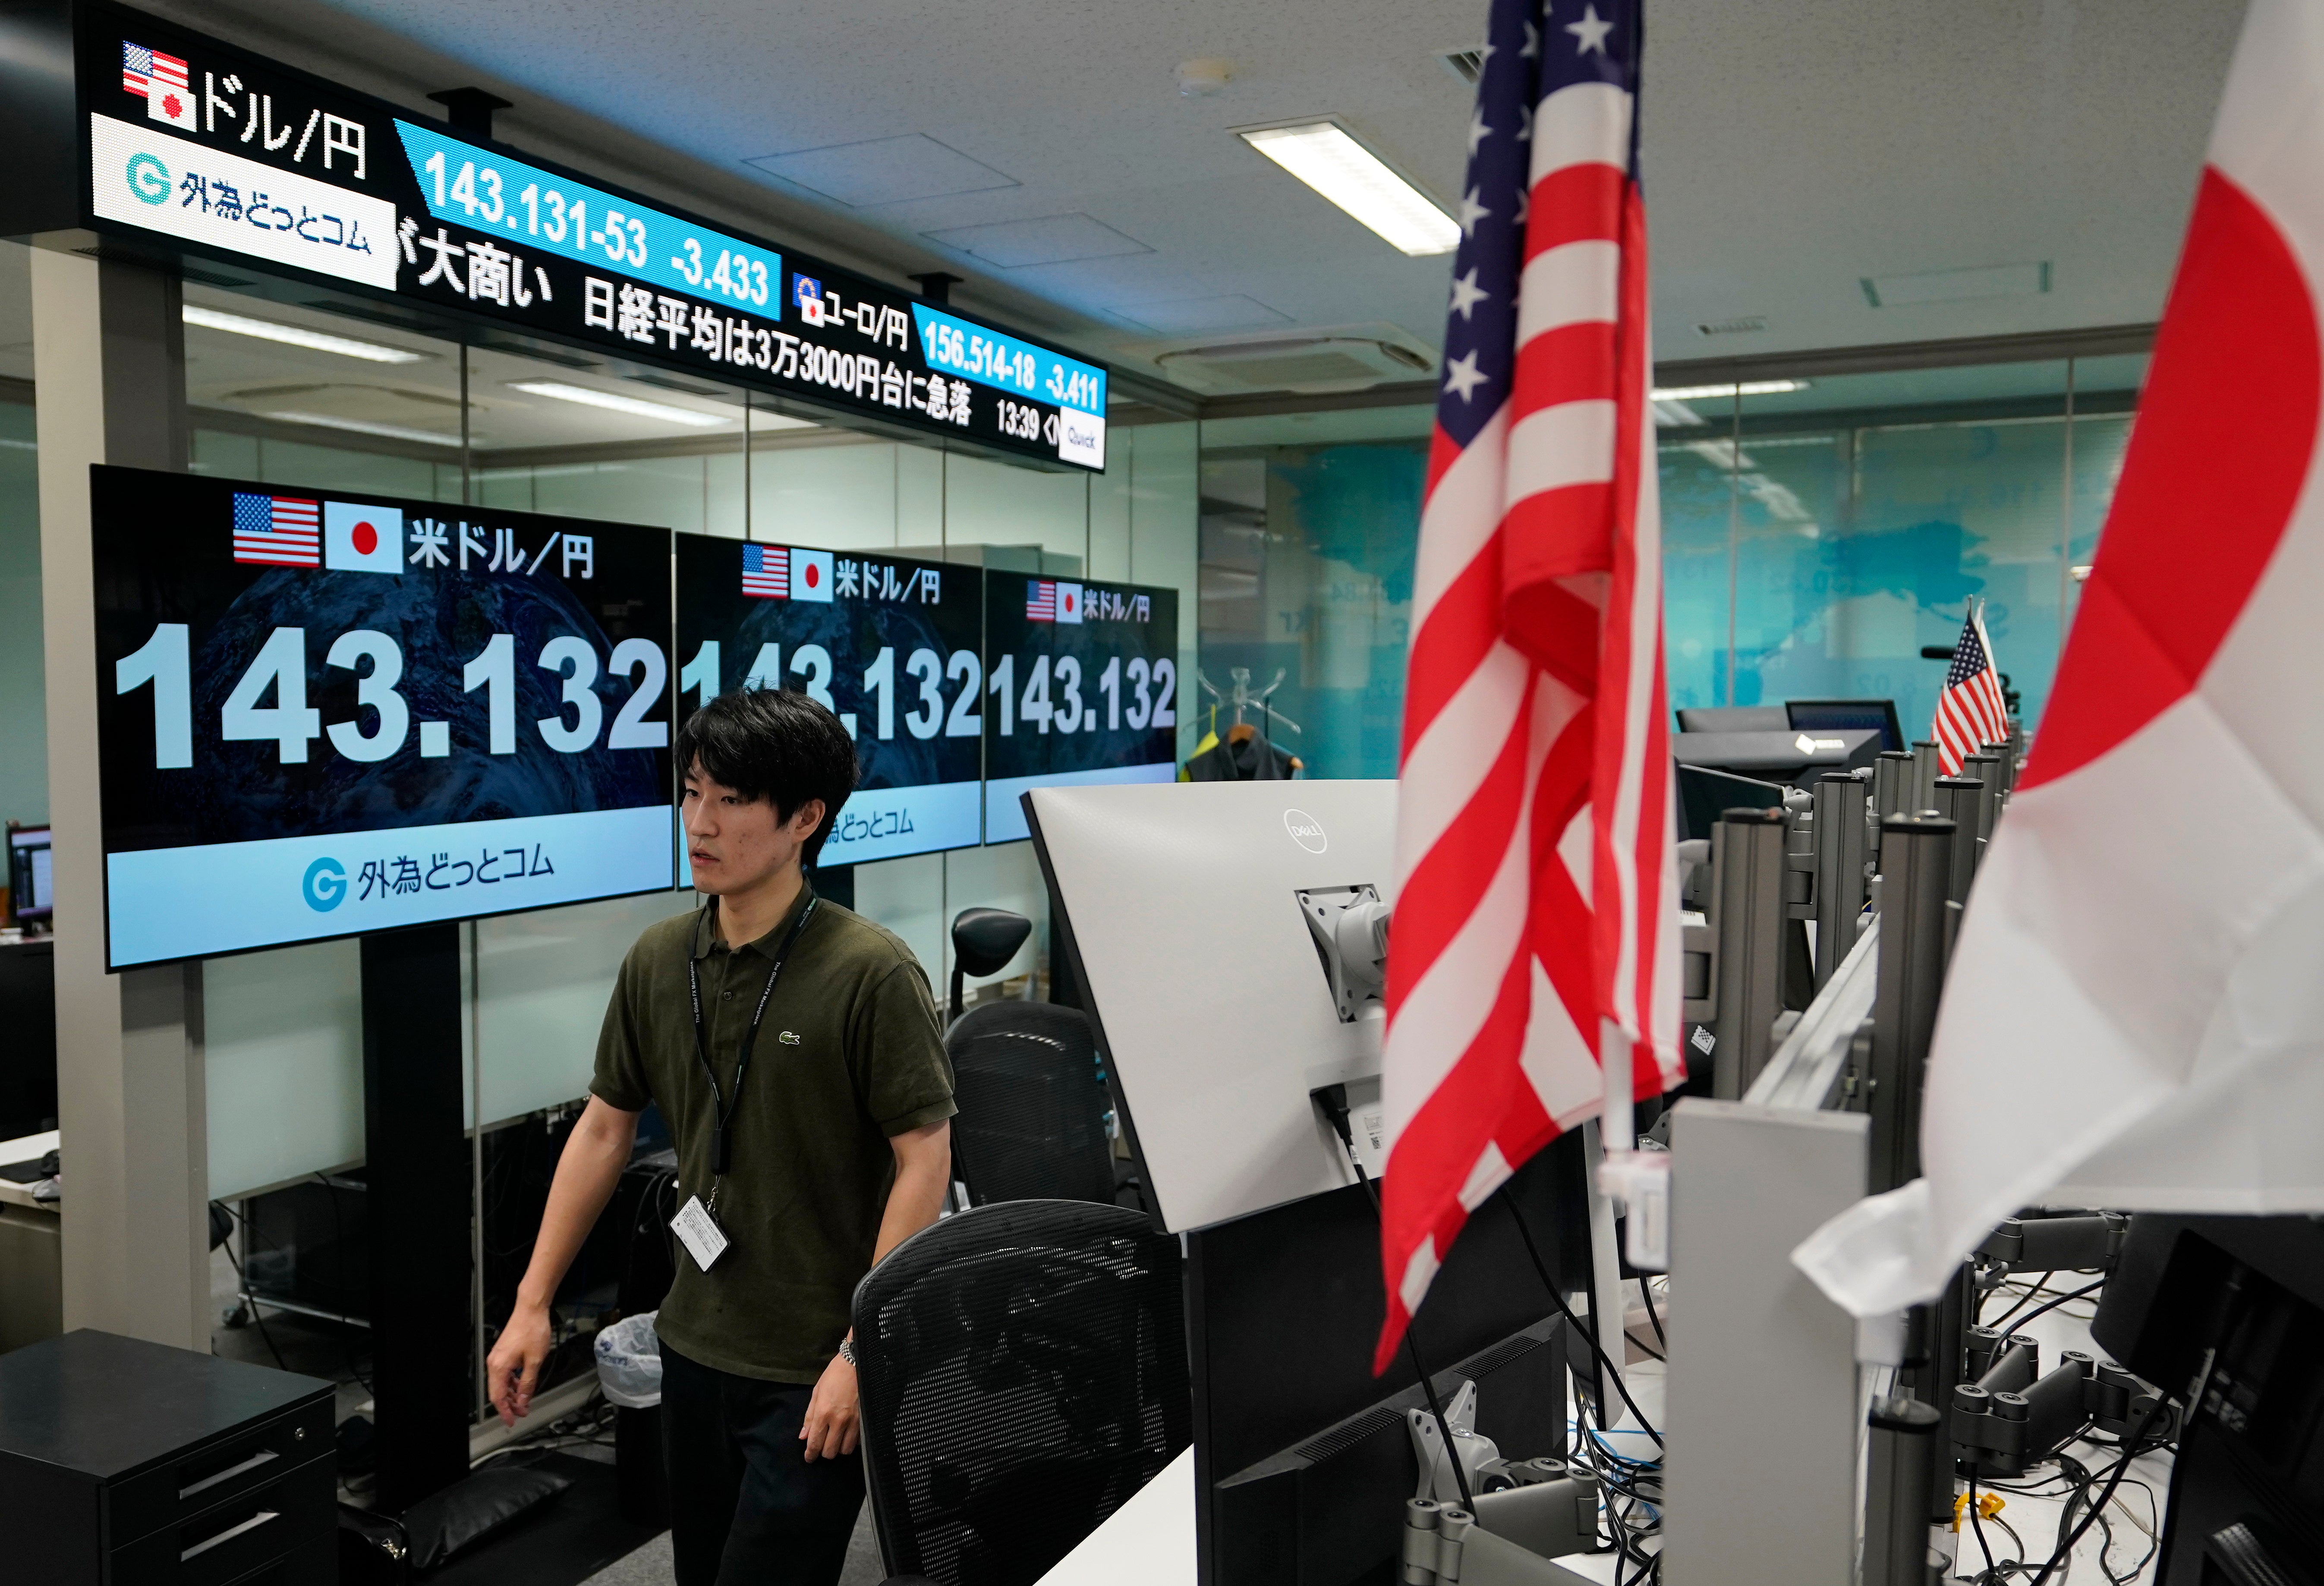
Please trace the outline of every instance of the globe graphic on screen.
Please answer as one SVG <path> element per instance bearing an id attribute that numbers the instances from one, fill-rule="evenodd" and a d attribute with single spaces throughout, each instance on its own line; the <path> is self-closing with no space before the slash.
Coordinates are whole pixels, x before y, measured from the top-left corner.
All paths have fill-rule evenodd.
<path id="1" fill-rule="evenodd" d="M 375 712 L 355 705 L 356 671 L 325 664 L 337 637 L 362 629 L 386 634 L 401 650 L 403 668 L 395 689 L 407 705 L 410 724 L 402 748 L 385 760 L 364 763 L 337 752 L 327 736 L 307 742 L 305 764 L 283 762 L 274 741 L 235 742 L 197 759 L 189 814 L 206 841 L 242 841 L 286 835 L 631 807 L 667 801 L 658 754 L 650 750 L 605 750 L 605 734 L 641 677 L 614 678 L 604 672 L 614 641 L 562 581 L 452 573 L 324 573 L 283 569 L 266 572 L 241 594 L 193 658 L 192 703 L 197 722 L 217 723 L 228 697 L 275 628 L 304 629 L 309 703 L 326 724 L 348 721 L 367 735 L 380 730 Z M 563 698 L 564 675 L 536 664 L 545 643 L 566 634 L 586 640 L 597 655 L 601 727 L 586 752 L 558 753 L 544 742 L 538 722 L 576 720 Z M 464 669 L 499 632 L 513 637 L 515 753 L 489 754 L 487 689 L 465 690 Z M 443 759 L 420 755 L 420 724 L 448 723 L 452 752 Z M 646 719 L 667 721 L 666 691 Z M 281 703 L 271 687 L 258 703 Z"/>

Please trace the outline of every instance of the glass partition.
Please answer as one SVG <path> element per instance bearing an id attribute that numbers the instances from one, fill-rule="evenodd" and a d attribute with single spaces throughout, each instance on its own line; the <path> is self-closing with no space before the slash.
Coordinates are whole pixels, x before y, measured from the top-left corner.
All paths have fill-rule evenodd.
<path id="1" fill-rule="evenodd" d="M 1922 650 L 1953 646 L 1972 598 L 1984 603 L 1987 629 L 2030 734 L 2037 724 L 2123 457 L 2146 358 L 2139 355 L 1784 379 L 1658 391 L 1655 410 L 1664 551 L 1667 679 L 1673 706 L 1752 705 L 1804 697 L 1892 697 L 1908 738 L 1927 733 L 1946 668 Z M 1202 435 L 1200 668 L 1219 698 L 1203 697 L 1203 728 L 1234 722 L 1236 688 L 1266 700 L 1240 713 L 1299 756 L 1305 776 L 1395 775 L 1411 580 L 1433 413 L 1428 408 L 1384 408 L 1205 422 Z"/>
<path id="2" fill-rule="evenodd" d="M 38 825 L 49 820 L 41 541 L 33 395 L 32 322 L 29 248 L 22 244 L 0 241 L 0 819 Z"/>

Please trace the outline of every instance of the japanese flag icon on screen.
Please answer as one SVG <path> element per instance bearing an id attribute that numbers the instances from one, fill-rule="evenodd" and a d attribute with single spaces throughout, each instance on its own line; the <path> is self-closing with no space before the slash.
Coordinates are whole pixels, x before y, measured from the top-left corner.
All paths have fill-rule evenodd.
<path id="1" fill-rule="evenodd" d="M 1084 589 L 1080 584 L 1060 582 L 1056 585 L 1056 622 L 1062 623 L 1081 623 L 1083 619 Z"/>
<path id="2" fill-rule="evenodd" d="M 831 551 L 794 548 L 789 551 L 790 566 L 788 597 L 795 601 L 812 601 L 828 603 L 833 600 L 833 555 Z"/>
<path id="3" fill-rule="evenodd" d="M 327 501 L 324 503 L 324 566 L 332 570 L 364 571 L 399 575 L 403 571 L 404 529 L 401 509 Z"/>

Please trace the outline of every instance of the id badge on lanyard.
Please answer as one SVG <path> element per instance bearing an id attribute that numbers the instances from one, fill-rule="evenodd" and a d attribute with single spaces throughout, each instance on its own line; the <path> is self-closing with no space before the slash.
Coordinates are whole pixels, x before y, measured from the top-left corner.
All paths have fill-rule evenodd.
<path id="1" fill-rule="evenodd" d="M 702 1271 L 707 1272 L 727 1249 L 731 1242 L 697 1194 L 689 1198 L 670 1222 L 670 1227 Z"/>
<path id="2" fill-rule="evenodd" d="M 761 1024 L 788 955 L 820 901 L 810 893 L 807 905 L 779 948 L 739 1053 L 732 1099 L 723 1094 L 709 1058 L 701 1008 L 698 973 L 691 957 L 687 964 L 696 1044 L 713 1097 L 713 1190 L 706 1205 L 699 1194 L 689 1197 L 669 1225 L 701 1270 L 707 1273 L 732 1244 L 715 1215 L 719 1182 L 729 1169 L 732 1143 L 730 1130 Z"/>

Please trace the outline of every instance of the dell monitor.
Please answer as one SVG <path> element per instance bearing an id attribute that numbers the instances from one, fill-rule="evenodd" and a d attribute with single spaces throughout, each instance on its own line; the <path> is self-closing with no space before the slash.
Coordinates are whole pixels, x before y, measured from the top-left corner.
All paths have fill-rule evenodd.
<path id="1" fill-rule="evenodd" d="M 1383 1009 L 1375 1000 L 1343 1019 L 1300 896 L 1368 888 L 1393 904 L 1396 782 L 1380 780 L 1041 787 L 1027 795 L 1033 839 L 1134 1154 L 1164 1228 L 1174 1232 L 1207 1226 L 1355 1183 L 1337 1138 L 1310 1099 L 1317 1087 L 1346 1083 L 1360 1149 L 1377 1131 Z"/>
<path id="2" fill-rule="evenodd" d="M 18 826 L 12 824 L 7 831 L 9 864 L 9 911 L 13 920 L 19 925 L 47 926 L 53 918 L 53 898 L 50 827 L 44 826 Z"/>
<path id="3" fill-rule="evenodd" d="M 1423 1403 L 1411 1358 L 1401 1353 L 1376 1378 L 1371 1356 L 1386 1311 L 1378 1214 L 1312 1093 L 1344 1085 L 1358 1153 L 1377 1176 L 1383 1148 L 1379 1089 L 1383 1010 L 1352 970 L 1370 957 L 1361 924 L 1395 898 L 1395 782 L 1337 781 L 1038 787 L 1024 798 L 1064 950 L 1080 983 L 1121 1120 L 1158 1222 L 1185 1237 L 1188 1339 L 1194 1386 L 1197 1554 L 1201 1586 L 1344 1586 L 1392 1570 L 1418 1471 L 1406 1415 Z M 1513 1459 L 1562 1452 L 1569 1340 L 1526 1243 L 1529 1233 L 1553 1284 L 1570 1293 L 1584 1286 L 1588 1233 L 1581 1140 L 1571 1132 L 1524 1162 L 1473 1213 L 1444 1257 L 1411 1331 L 1441 1396 L 1471 1380 L 1480 1388 L 1480 1428 Z"/>

